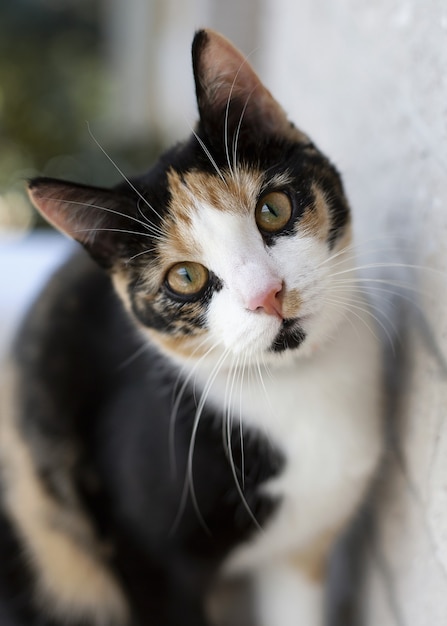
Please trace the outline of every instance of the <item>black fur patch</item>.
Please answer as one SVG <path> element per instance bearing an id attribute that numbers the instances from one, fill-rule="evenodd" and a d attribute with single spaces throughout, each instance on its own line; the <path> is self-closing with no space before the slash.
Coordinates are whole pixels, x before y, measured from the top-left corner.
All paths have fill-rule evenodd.
<path id="1" fill-rule="evenodd" d="M 73 486 L 99 538 L 112 547 L 108 562 L 111 573 L 120 580 L 136 624 L 157 623 L 193 626 L 205 624 L 201 601 L 215 571 L 232 546 L 250 536 L 257 527 L 239 495 L 228 456 L 228 448 L 222 437 L 222 416 L 206 406 L 196 436 L 193 459 L 194 499 L 191 492 L 181 506 L 192 431 L 199 399 L 192 388 L 185 388 L 176 418 L 173 443 L 176 472 L 172 468 L 169 441 L 174 388 L 179 390 L 178 373 L 158 352 L 144 345 L 123 310 L 106 275 L 83 255 L 77 255 L 55 276 L 23 326 L 14 354 L 21 373 L 20 409 L 18 425 L 46 490 L 63 506 L 71 506 L 62 487 L 65 482 Z M 260 491 L 260 486 L 282 469 L 282 456 L 256 431 L 244 431 L 244 497 L 254 517 L 262 527 L 278 504 Z M 10 571 L 13 553 L 17 575 L 14 580 L 0 576 L 0 602 L 15 612 L 8 595 L 14 588 L 21 599 L 15 626 L 29 624 L 60 625 L 43 616 L 39 618 L 40 608 L 33 603 L 34 591 L 33 573 L 20 557 L 20 540 L 4 525 L 0 542 L 4 571 Z M 233 458 L 240 483 L 242 450 L 239 427 L 231 431 Z M 68 446 L 77 452 L 75 456 L 58 454 Z"/>
<path id="2" fill-rule="evenodd" d="M 299 347 L 306 338 L 306 334 L 300 326 L 298 321 L 293 319 L 287 319 L 282 322 L 282 326 L 271 347 L 270 350 L 277 353 L 285 351 L 289 349 L 295 349 Z"/>

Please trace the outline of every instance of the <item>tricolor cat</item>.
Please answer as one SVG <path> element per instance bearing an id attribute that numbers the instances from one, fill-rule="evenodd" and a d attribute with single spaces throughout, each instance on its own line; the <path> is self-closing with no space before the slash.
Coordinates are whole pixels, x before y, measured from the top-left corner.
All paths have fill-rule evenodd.
<path id="1" fill-rule="evenodd" d="M 250 575 L 255 592 L 252 613 L 258 626 L 322 626 L 326 561 L 334 542 L 357 510 L 371 482 L 381 454 L 380 381 L 379 350 L 361 294 L 356 291 L 350 212 L 337 171 L 305 134 L 296 128 L 241 54 L 222 35 L 206 29 L 196 33 L 192 50 L 199 119 L 193 135 L 161 156 L 147 173 L 108 190 L 38 177 L 29 183 L 30 198 L 49 222 L 85 247 L 56 273 L 25 320 L 13 351 L 1 417 L 0 612 L 2 626 L 149 626 L 202 626 L 214 624 L 207 599 L 217 581 L 242 573 Z"/>

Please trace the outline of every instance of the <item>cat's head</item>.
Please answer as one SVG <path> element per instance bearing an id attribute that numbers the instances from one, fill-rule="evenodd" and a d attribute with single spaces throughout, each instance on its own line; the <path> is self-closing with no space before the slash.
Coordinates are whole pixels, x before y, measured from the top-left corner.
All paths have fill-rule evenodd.
<path id="1" fill-rule="evenodd" d="M 42 178 L 30 181 L 31 200 L 50 223 L 82 244 L 97 262 L 110 272 L 117 290 L 129 310 L 155 343 L 176 358 L 199 358 L 209 350 L 216 356 L 226 352 L 246 363 L 253 358 L 264 360 L 277 355 L 307 353 L 332 335 L 343 316 L 344 296 L 337 289 L 333 276 L 349 262 L 346 247 L 350 240 L 350 213 L 337 172 L 311 141 L 288 120 L 284 111 L 261 82 L 245 58 L 224 37 L 210 30 L 198 31 L 193 42 L 193 64 L 199 114 L 197 128 L 188 140 L 165 153 L 147 174 L 108 190 Z"/>

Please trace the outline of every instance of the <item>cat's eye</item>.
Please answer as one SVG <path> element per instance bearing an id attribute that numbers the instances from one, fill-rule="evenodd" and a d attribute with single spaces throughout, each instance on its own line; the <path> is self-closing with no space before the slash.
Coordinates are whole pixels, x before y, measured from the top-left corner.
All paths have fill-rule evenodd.
<path id="1" fill-rule="evenodd" d="M 180 262 L 171 267 L 166 276 L 166 282 L 168 286 L 174 294 L 185 297 L 196 296 L 205 288 L 209 280 L 208 270 L 201 264 L 193 262 Z"/>
<path id="2" fill-rule="evenodd" d="M 278 232 L 284 228 L 290 220 L 292 213 L 292 204 L 290 198 L 286 193 L 274 191 L 263 195 L 258 202 L 255 211 L 255 217 L 258 228 L 267 233 L 273 233 Z"/>

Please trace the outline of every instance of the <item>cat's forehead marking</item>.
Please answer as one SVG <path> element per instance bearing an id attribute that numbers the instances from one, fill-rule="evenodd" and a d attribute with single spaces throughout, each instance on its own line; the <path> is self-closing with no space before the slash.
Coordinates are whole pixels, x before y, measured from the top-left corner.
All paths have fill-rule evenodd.
<path id="1" fill-rule="evenodd" d="M 207 224 L 215 223 L 218 215 L 239 218 L 245 218 L 254 214 L 255 208 L 260 195 L 264 190 L 283 188 L 290 184 L 291 178 L 287 172 L 266 177 L 265 172 L 253 167 L 248 168 L 243 166 L 221 171 L 221 176 L 197 170 L 192 170 L 181 174 L 172 169 L 168 173 L 168 184 L 170 193 L 169 218 L 165 234 L 165 242 L 158 246 L 165 266 L 180 260 L 197 260 L 196 253 L 203 245 L 203 239 L 197 240 L 197 224 L 202 221 L 205 209 L 208 216 Z"/>
<path id="2" fill-rule="evenodd" d="M 163 240 L 158 247 L 162 264 L 166 268 L 176 262 L 190 260 L 198 260 L 198 253 L 204 246 L 203 233 L 197 237 L 197 225 L 201 221 L 205 207 L 216 214 L 239 216 L 245 216 L 253 213 L 263 182 L 264 178 L 260 171 L 237 168 L 232 174 L 227 171 L 222 171 L 222 177 L 197 170 L 185 172 L 181 174 L 171 169 L 168 173 L 168 183 L 170 195 L 169 214 Z"/>
<path id="3" fill-rule="evenodd" d="M 242 168 L 234 168 L 232 172 L 225 170 L 221 171 L 221 176 L 197 170 L 192 170 L 181 175 L 172 170 L 168 173 L 168 181 L 171 194 L 171 208 L 177 219 L 188 221 L 200 205 L 211 206 L 216 209 L 236 213 L 250 213 L 256 201 L 262 187 L 264 176 L 259 170 Z"/>

